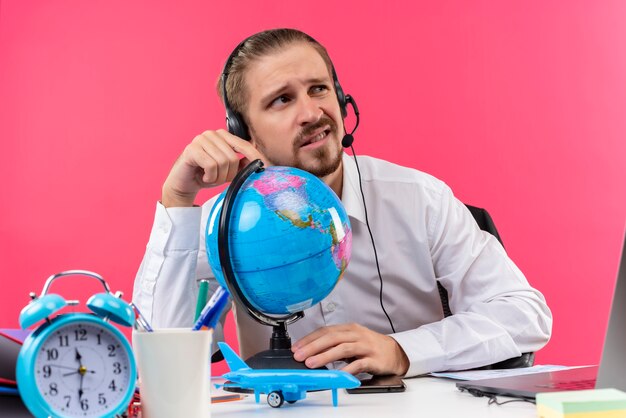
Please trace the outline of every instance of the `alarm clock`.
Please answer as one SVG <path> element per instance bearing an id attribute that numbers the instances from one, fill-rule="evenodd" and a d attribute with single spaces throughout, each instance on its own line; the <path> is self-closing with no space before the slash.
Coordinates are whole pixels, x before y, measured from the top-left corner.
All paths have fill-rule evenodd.
<path id="1" fill-rule="evenodd" d="M 16 371 L 18 389 L 24 403 L 32 414 L 38 417 L 115 417 L 126 410 L 135 392 L 136 378 L 136 368 L 132 348 L 124 336 L 110 321 L 126 326 L 133 326 L 135 313 L 128 304 L 110 292 L 108 285 L 99 274 L 82 270 L 72 270 L 55 274 L 48 278 L 39 297 L 31 293 L 32 302 L 21 310 L 19 319 L 20 325 L 24 330 L 40 321 L 44 321 L 26 338 L 18 356 Z M 77 275 L 98 279 L 104 287 L 105 292 L 92 295 L 85 305 L 94 313 L 66 313 L 50 317 L 66 306 L 78 304 L 78 301 L 67 301 L 58 294 L 48 294 L 49 287 L 58 277 Z"/>

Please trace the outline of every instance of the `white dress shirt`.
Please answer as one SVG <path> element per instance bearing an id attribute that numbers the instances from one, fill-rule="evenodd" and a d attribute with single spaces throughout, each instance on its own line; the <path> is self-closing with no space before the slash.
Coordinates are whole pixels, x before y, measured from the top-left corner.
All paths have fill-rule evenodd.
<path id="1" fill-rule="evenodd" d="M 471 214 L 443 182 L 425 173 L 370 157 L 358 157 L 369 220 L 376 246 L 383 283 L 383 302 L 396 330 L 392 332 L 379 300 L 380 281 L 377 272 L 373 248 L 365 221 L 365 210 L 360 192 L 356 166 L 352 158 L 344 153 L 342 202 L 350 219 L 353 236 L 351 260 L 342 279 L 324 300 L 305 311 L 305 317 L 287 328 L 294 341 L 323 326 L 355 322 L 381 333 L 391 335 L 405 351 L 410 363 L 407 377 L 434 371 L 466 369 L 490 364 L 540 349 L 549 341 L 552 323 L 551 313 L 541 293 L 533 288 L 492 235 L 479 229 Z M 193 323 L 199 279 L 213 277 L 207 261 L 204 233 L 208 215 L 215 198 L 200 207 L 188 208 L 164 208 L 159 202 L 147 250 L 135 281 L 133 300 L 154 327 L 188 327 Z M 242 310 L 240 315 L 235 314 L 241 353 L 244 358 L 269 347 L 271 327 L 259 325 Z M 444 318 L 436 281 L 447 288 L 452 316 Z M 215 337 L 221 338 L 222 327 L 217 327 Z"/>

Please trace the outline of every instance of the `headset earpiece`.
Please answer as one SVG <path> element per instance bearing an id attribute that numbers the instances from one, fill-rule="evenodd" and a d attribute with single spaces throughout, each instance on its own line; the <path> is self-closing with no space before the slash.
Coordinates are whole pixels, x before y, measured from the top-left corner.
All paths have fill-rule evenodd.
<path id="1" fill-rule="evenodd" d="M 342 118 L 347 118 L 347 100 L 342 88 L 340 84 L 335 70 L 333 65 L 332 69 L 332 73 L 334 86 L 338 102 L 340 107 Z"/>
<path id="2" fill-rule="evenodd" d="M 226 108 L 226 120 L 227 130 L 232 134 L 238 137 L 248 141 L 251 139 L 248 130 L 247 126 L 238 112 L 236 112 L 229 108 Z"/>
<path id="3" fill-rule="evenodd" d="M 227 72 L 234 57 L 245 41 L 244 41 L 232 52 L 227 61 L 221 77 L 224 104 L 226 112 L 226 122 L 227 130 L 232 134 L 245 140 L 250 140 L 249 130 L 242 117 L 239 113 L 233 110 L 230 105 L 227 94 L 226 85 L 228 74 Z"/>

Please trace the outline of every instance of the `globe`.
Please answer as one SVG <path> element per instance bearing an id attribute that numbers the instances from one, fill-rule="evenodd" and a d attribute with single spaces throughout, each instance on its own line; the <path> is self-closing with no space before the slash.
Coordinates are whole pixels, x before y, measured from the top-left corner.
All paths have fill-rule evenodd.
<path id="1" fill-rule="evenodd" d="M 326 184 L 312 174 L 296 168 L 272 166 L 262 171 L 251 173 L 235 197 L 230 219 L 229 237 L 229 247 L 234 274 L 243 295 L 253 307 L 263 313 L 281 315 L 299 312 L 319 302 L 330 293 L 342 276 L 350 260 L 352 235 L 348 217 L 338 197 Z M 226 191 L 218 197 L 209 215 L 206 231 L 206 247 L 210 266 L 219 283 L 226 287 L 218 252 L 218 235 L 220 215 Z"/>

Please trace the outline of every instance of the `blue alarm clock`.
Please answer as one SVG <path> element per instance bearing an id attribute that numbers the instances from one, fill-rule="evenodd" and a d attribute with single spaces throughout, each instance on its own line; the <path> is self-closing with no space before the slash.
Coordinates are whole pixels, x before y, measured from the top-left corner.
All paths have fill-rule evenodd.
<path id="1" fill-rule="evenodd" d="M 72 270 L 56 274 L 48 278 L 39 297 L 31 293 L 32 301 L 21 311 L 19 319 L 20 325 L 24 330 L 42 320 L 45 321 L 27 337 L 19 353 L 16 370 L 17 385 L 23 401 L 31 413 L 37 417 L 114 417 L 123 413 L 127 408 L 134 394 L 136 381 L 136 368 L 132 348 L 124 335 L 108 321 L 132 327 L 136 315 L 128 304 L 110 292 L 108 285 L 99 274 L 82 270 Z M 58 278 L 71 275 L 79 275 L 98 279 L 104 287 L 105 292 L 92 295 L 87 302 L 87 306 L 94 313 L 66 313 L 50 317 L 66 306 L 78 304 L 78 301 L 67 301 L 58 294 L 48 294 L 49 286 Z"/>

